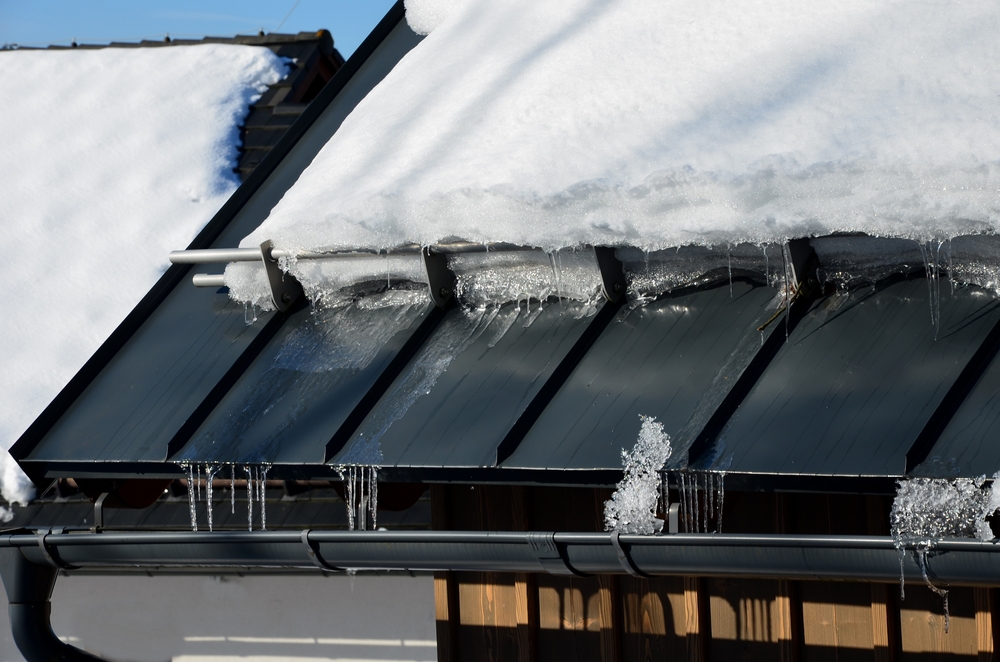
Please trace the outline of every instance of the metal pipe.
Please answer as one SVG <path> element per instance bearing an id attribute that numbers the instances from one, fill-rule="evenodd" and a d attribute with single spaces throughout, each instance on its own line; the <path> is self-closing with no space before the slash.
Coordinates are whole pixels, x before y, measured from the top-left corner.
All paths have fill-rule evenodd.
<path id="1" fill-rule="evenodd" d="M 174 264 L 194 264 L 223 263 L 247 261 L 260 261 L 262 257 L 259 248 L 231 248 L 227 249 L 205 249 L 172 251 L 169 256 L 170 262 Z"/>
<path id="2" fill-rule="evenodd" d="M 30 562 L 17 547 L 0 548 L 0 574 L 9 603 L 8 610 L 12 635 L 19 650 L 27 662 L 50 662 L 54 660 L 64 660 L 68 662 L 100 662 L 100 659 L 61 641 L 53 632 L 50 619 L 51 609 L 50 599 L 57 576 L 57 568 L 51 564 Z M 44 542 L 46 536 L 42 535 L 33 537 Z"/>
<path id="3" fill-rule="evenodd" d="M 38 534 L 14 534 L 0 537 L 0 548 L 18 548 L 31 563 L 71 568 L 159 567 L 307 568 L 436 571 L 460 570 L 597 574 L 625 574 L 631 569 L 646 575 L 661 575 L 846 580 L 891 582 L 900 580 L 899 555 L 890 537 L 858 536 L 853 537 L 721 534 L 621 535 L 616 548 L 609 533 L 378 531 L 281 531 L 277 532 L 153 533 L 48 533 L 40 546 Z M 937 544 L 928 561 L 932 580 L 943 585 L 1000 585 L 1000 546 L 975 540 L 944 540 Z M 903 566 L 905 579 L 923 581 L 915 550 L 906 551 Z"/>
<path id="4" fill-rule="evenodd" d="M 195 287 L 204 287 L 217 288 L 225 286 L 225 278 L 224 274 L 195 274 L 192 278 L 192 282 Z"/>
<path id="5" fill-rule="evenodd" d="M 11 603 L 8 608 L 11 631 L 16 645 L 27 662 L 49 662 L 56 660 L 67 662 L 102 662 L 100 658 L 94 656 L 61 641 L 53 632 L 50 619 L 51 603 L 47 601 L 41 603 L 19 604 Z"/>
<path id="6" fill-rule="evenodd" d="M 228 248 L 219 249 L 176 250 L 171 252 L 169 256 L 170 262 L 176 264 L 202 264 L 261 261 L 260 249 L 253 248 Z M 296 251 L 284 249 L 273 249 L 271 255 L 276 259 L 288 258 L 301 259 L 316 259 L 372 257 L 391 255 L 420 255 L 422 248 L 419 244 L 407 244 L 385 250 L 361 249 L 326 251 Z M 505 243 L 450 242 L 445 244 L 436 244 L 428 247 L 429 253 L 451 254 L 484 252 L 540 250 L 535 248 Z"/>

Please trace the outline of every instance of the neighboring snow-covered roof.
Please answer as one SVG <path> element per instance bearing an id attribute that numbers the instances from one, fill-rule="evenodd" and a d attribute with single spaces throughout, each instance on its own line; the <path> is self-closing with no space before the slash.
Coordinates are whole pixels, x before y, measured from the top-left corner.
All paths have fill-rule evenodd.
<path id="1" fill-rule="evenodd" d="M 240 184 L 233 170 L 237 158 L 238 130 L 251 102 L 286 74 L 286 64 L 267 48 L 232 45 L 201 45 L 152 49 L 114 49 L 62 51 L 13 51 L 0 53 L 0 223 L 7 247 L 7 259 L 0 263 L 0 345 L 0 374 L 0 440 L 9 447 L 146 293 L 167 267 L 168 251 L 187 244 Z M 23 500 L 26 482 L 6 453 L 0 453 L 3 495 L 9 500 Z"/>
<path id="2" fill-rule="evenodd" d="M 447 5 L 435 0 L 408 0 L 408 19 L 416 31 L 434 30 L 363 100 L 245 246 L 272 239 L 279 248 L 389 247 L 409 242 L 428 244 L 455 236 L 474 241 L 506 241 L 551 249 L 588 243 L 660 248 L 679 245 L 777 241 L 796 236 L 853 231 L 926 240 L 995 229 L 1000 222 L 1000 84 L 1000 5 L 980 1 L 802 3 L 796 0 L 678 2 L 566 0 L 548 2 L 472 0 Z"/>

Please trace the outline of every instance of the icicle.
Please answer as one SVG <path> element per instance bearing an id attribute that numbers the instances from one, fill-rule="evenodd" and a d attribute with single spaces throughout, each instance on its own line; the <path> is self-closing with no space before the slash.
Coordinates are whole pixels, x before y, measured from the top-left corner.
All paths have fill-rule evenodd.
<path id="1" fill-rule="evenodd" d="M 898 551 L 900 574 L 900 600 L 905 601 L 905 579 L 904 570 L 905 548 L 899 546 Z"/>
<path id="2" fill-rule="evenodd" d="M 698 472 L 693 474 L 694 484 L 694 497 L 696 514 L 695 519 L 696 528 L 698 532 L 702 532 L 703 516 L 701 498 L 701 485 L 702 473 Z"/>
<path id="3" fill-rule="evenodd" d="M 784 281 L 784 287 L 785 335 L 786 344 L 787 342 L 789 333 L 788 324 L 789 317 L 790 289 L 792 280 L 789 273 L 789 261 L 786 257 L 787 244 L 782 246 L 782 265 Z"/>
<path id="4" fill-rule="evenodd" d="M 952 238 L 947 239 L 948 247 L 948 275 L 952 296 L 955 292 L 955 283 L 953 265 Z"/>
<path id="5" fill-rule="evenodd" d="M 939 272 L 934 250 L 929 241 L 927 244 L 921 244 L 920 247 L 925 266 L 925 274 L 927 281 L 930 310 L 931 320 L 932 324 L 935 328 L 935 339 L 936 341 L 939 328 L 939 312 L 940 308 L 939 299 L 939 289 L 938 272 Z"/>
<path id="6" fill-rule="evenodd" d="M 719 486 L 718 513 L 716 523 L 716 533 L 722 533 L 722 523 L 724 511 L 723 507 L 724 505 L 724 482 L 725 472 L 719 472 Z"/>
<path id="7" fill-rule="evenodd" d="M 360 482 L 359 487 L 359 500 L 357 506 L 357 513 L 356 520 L 359 530 L 366 530 L 367 517 L 366 514 L 366 506 L 367 506 L 365 490 L 365 481 L 366 467 L 362 466 L 359 469 Z"/>
<path id="8" fill-rule="evenodd" d="M 686 473 L 686 489 L 688 502 L 688 532 L 696 534 L 698 530 L 697 509 L 695 501 L 695 476 L 690 473 Z"/>
<path id="9" fill-rule="evenodd" d="M 213 483 L 215 475 L 221 470 L 222 465 L 206 465 L 206 490 L 207 512 L 209 531 L 213 531 L 213 493 L 214 487 Z"/>
<path id="10" fill-rule="evenodd" d="M 231 499 L 231 515 L 235 515 L 235 480 L 236 464 L 230 465 L 231 469 L 231 479 L 230 483 Z"/>
<path id="11" fill-rule="evenodd" d="M 703 524 L 702 533 L 708 533 L 708 518 L 709 514 L 708 512 L 709 486 L 708 487 L 709 474 L 707 471 L 702 474 L 703 494 L 704 501 L 703 508 L 703 514 L 702 518 Z"/>
<path id="12" fill-rule="evenodd" d="M 679 517 L 678 522 L 678 529 L 679 533 L 683 529 L 684 509 L 684 498 L 682 480 L 680 473 L 676 472 L 674 474 L 674 480 L 678 494 Z"/>
<path id="13" fill-rule="evenodd" d="M 254 494 L 253 493 L 253 477 L 251 465 L 245 465 L 244 469 L 247 475 L 247 502 L 248 530 L 252 532 Z"/>
<path id="14" fill-rule="evenodd" d="M 935 341 L 937 338 L 940 326 L 940 299 L 939 256 L 940 244 L 935 252 L 932 247 L 928 245 L 928 253 L 931 258 L 932 274 L 932 278 L 929 282 L 931 290 L 932 319 L 935 329 Z"/>
<path id="15" fill-rule="evenodd" d="M 715 501 L 714 497 L 715 491 L 715 474 L 711 472 L 706 472 L 706 491 L 707 509 L 708 513 L 705 531 L 707 534 L 709 530 L 707 522 L 714 522 L 716 514 L 715 511 Z"/>
<path id="16" fill-rule="evenodd" d="M 681 507 L 681 527 L 684 532 L 689 532 L 688 513 L 688 502 L 686 473 L 681 471 L 678 475 L 679 494 Z"/>
<path id="17" fill-rule="evenodd" d="M 685 505 L 685 531 L 689 533 L 694 532 L 692 524 L 693 514 L 693 504 L 691 496 L 691 478 L 687 470 L 682 474 Z"/>
<path id="18" fill-rule="evenodd" d="M 271 466 L 265 464 L 260 467 L 260 504 L 261 526 L 262 531 L 266 531 L 266 475 L 270 467 Z"/>
<path id="19" fill-rule="evenodd" d="M 733 299 L 733 283 L 732 274 L 731 251 L 731 244 L 727 244 L 727 261 L 728 267 L 729 285 L 730 295 Z"/>
<path id="20" fill-rule="evenodd" d="M 944 632 L 948 634 L 950 626 L 950 614 L 948 596 L 950 591 L 939 588 L 932 584 L 929 578 L 927 570 L 927 548 L 922 548 L 917 550 L 917 557 L 923 578 L 926 584 L 932 591 L 940 596 L 943 600 L 943 606 L 945 619 L 944 624 Z"/>
<path id="21" fill-rule="evenodd" d="M 562 302 L 560 278 L 560 274 L 557 262 L 558 251 L 549 254 L 550 261 L 556 288 L 557 298 L 560 304 Z"/>
<path id="22" fill-rule="evenodd" d="M 698 529 L 698 523 L 695 500 L 695 482 L 696 478 L 693 473 L 687 473 L 686 478 L 686 486 L 688 505 L 688 533 L 697 533 Z"/>
<path id="23" fill-rule="evenodd" d="M 377 530 L 377 516 L 378 490 L 377 469 L 373 465 L 370 469 L 371 473 L 369 484 L 370 498 L 370 510 L 372 521 L 372 530 Z"/>
<path id="24" fill-rule="evenodd" d="M 347 469 L 347 479 L 345 482 L 346 501 L 347 505 L 348 525 L 349 530 L 354 531 L 354 492 L 355 482 L 354 467 L 350 465 Z"/>
<path id="25" fill-rule="evenodd" d="M 202 498 L 201 483 L 202 479 L 201 477 L 202 473 L 200 464 L 196 464 L 196 479 L 197 501 L 201 502 Z"/>
<path id="26" fill-rule="evenodd" d="M 765 260 L 765 283 L 770 286 L 769 271 L 769 264 L 766 244 L 763 248 L 763 252 Z"/>
<path id="27" fill-rule="evenodd" d="M 660 482 L 660 504 L 664 517 L 664 531 L 669 531 L 669 506 L 668 481 L 666 472 L 661 471 L 659 474 Z"/>
<path id="28" fill-rule="evenodd" d="M 194 487 L 194 473 L 192 465 L 188 464 L 187 466 L 188 474 L 188 495 L 191 526 L 193 531 L 198 531 L 197 518 L 197 514 Z"/>

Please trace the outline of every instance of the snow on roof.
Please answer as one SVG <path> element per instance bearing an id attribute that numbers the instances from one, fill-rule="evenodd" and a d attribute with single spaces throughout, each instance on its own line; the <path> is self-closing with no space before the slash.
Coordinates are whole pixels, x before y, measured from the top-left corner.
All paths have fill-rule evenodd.
<path id="1" fill-rule="evenodd" d="M 259 228 L 242 245 L 258 245 L 264 238 L 290 249 L 388 247 L 410 242 L 429 244 L 454 236 L 473 241 L 505 241 L 551 249 L 589 243 L 657 249 L 678 245 L 778 241 L 791 237 L 848 230 L 925 240 L 996 229 L 1000 219 L 1000 62 L 1000 5 L 988 2 L 855 0 L 839 3 L 803 3 L 798 0 L 721 1 L 471 0 L 450 4 L 435 0 L 407 0 L 410 26 L 429 35 L 363 100 Z"/>
<path id="2" fill-rule="evenodd" d="M 107 49 L 80 51 L 0 51 L 0 225 L 8 256 L 0 265 L 0 346 L 0 374 L 0 438 L 6 447 L 13 443 L 139 301 L 166 269 L 169 250 L 187 245 L 240 183 L 233 171 L 239 141 L 238 128 L 254 99 L 286 74 L 286 64 L 266 48 L 235 45 L 201 45 L 151 49 Z M 0 452 L 0 487 L 8 500 L 24 500 L 28 495 L 26 479 L 7 454 Z"/>

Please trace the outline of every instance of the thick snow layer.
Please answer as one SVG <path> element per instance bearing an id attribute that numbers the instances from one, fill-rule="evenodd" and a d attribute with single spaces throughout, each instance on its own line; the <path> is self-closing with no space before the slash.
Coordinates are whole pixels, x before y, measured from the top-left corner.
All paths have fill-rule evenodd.
<path id="1" fill-rule="evenodd" d="M 1000 4 L 982 1 L 861 1 L 814 3 L 785 0 L 679 2 L 675 0 L 551 0 L 464 0 L 446 11 L 438 0 L 407 0 L 411 26 L 431 33 L 362 101 L 245 246 L 270 238 L 281 248 L 389 247 L 407 242 L 430 243 L 456 236 L 475 241 L 505 241 L 551 249 L 588 243 L 655 249 L 679 245 L 779 241 L 790 237 L 850 230 L 924 240 L 997 229 L 1000 215 Z"/>
<path id="2" fill-rule="evenodd" d="M 0 226 L 7 248 L 0 269 L 0 375 L 0 438 L 5 448 L 13 443 L 137 303 L 167 267 L 168 251 L 187 245 L 239 184 L 233 169 L 237 155 L 238 129 L 252 101 L 286 73 L 286 65 L 268 49 L 233 45 L 202 45 L 183 47 L 48 52 L 42 51 L 0 51 Z M 3 496 L 14 502 L 27 498 L 27 484 L 6 453 L 0 453 Z"/>
<path id="3" fill-rule="evenodd" d="M 406 19 L 409 26 L 416 34 L 427 35 L 443 22 L 451 14 L 458 10 L 464 0 L 404 0 L 406 11 Z"/>

